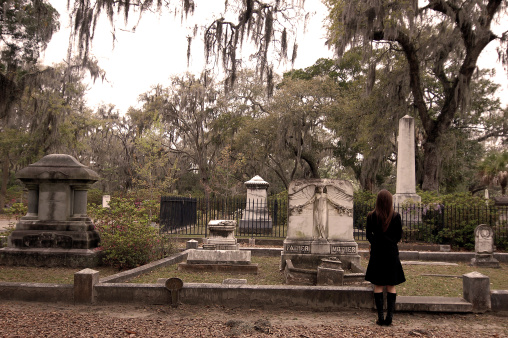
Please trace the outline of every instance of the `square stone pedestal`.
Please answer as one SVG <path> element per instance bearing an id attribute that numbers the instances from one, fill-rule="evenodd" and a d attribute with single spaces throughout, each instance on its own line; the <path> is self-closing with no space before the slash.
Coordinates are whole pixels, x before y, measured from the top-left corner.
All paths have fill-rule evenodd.
<path id="1" fill-rule="evenodd" d="M 316 240 L 312 241 L 300 240 L 302 241 L 286 239 L 284 242 L 284 247 L 281 258 L 281 270 L 284 270 L 286 260 L 290 259 L 296 267 L 300 265 L 306 266 L 310 268 L 317 268 L 321 263 L 323 259 L 332 258 L 336 258 L 342 262 L 342 269 L 351 269 L 351 265 L 355 265 L 359 267 L 361 258 L 358 252 L 358 244 L 353 241 L 330 241 Z"/>

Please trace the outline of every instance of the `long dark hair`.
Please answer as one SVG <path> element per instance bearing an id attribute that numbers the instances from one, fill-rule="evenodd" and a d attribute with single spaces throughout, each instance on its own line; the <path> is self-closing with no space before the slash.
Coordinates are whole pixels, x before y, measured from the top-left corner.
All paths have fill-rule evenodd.
<path id="1" fill-rule="evenodd" d="M 385 232 L 388 228 L 394 213 L 393 202 L 393 198 L 391 193 L 387 190 L 383 189 L 378 193 L 376 201 L 375 208 L 371 213 L 371 214 L 375 212 L 378 221 L 382 226 L 383 232 Z"/>

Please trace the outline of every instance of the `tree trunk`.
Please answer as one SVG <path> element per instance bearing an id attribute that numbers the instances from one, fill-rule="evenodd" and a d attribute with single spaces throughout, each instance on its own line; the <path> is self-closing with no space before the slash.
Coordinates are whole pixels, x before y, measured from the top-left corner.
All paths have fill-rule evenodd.
<path id="1" fill-rule="evenodd" d="M 5 205 L 6 197 L 7 186 L 9 178 L 9 159 L 8 152 L 4 152 L 3 156 L 2 167 L 2 176 L 0 194 L 0 214 L 4 213 L 4 209 Z"/>
<path id="2" fill-rule="evenodd" d="M 440 168 L 441 160 L 439 152 L 439 146 L 437 141 L 432 141 L 428 140 L 423 146 L 424 150 L 424 173 L 423 177 L 422 190 L 427 191 L 438 191 L 439 185 L 439 172 Z"/>

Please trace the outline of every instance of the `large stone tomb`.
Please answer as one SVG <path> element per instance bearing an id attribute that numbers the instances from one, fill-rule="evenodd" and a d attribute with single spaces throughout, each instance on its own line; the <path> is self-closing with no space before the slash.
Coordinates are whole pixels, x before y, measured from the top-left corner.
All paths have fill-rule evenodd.
<path id="1" fill-rule="evenodd" d="M 309 180 L 298 180 L 291 182 L 288 192 L 288 232 L 285 240 L 281 260 L 281 270 L 285 270 L 288 259 L 294 267 L 315 270 L 321 265 L 323 259 L 337 259 L 341 262 L 343 270 L 351 270 L 352 265 L 360 268 L 360 257 L 358 253 L 358 246 L 353 237 L 353 188 L 351 182 L 335 179 L 313 179 Z"/>
<path id="2" fill-rule="evenodd" d="M 269 186 L 269 183 L 263 180 L 260 176 L 257 175 L 250 180 L 244 183 L 247 189 L 247 198 L 245 211 L 243 213 L 242 218 L 239 223 L 239 229 L 241 233 L 258 234 L 263 234 L 267 233 L 270 234 L 273 226 L 271 216 L 270 218 L 267 202 L 267 190 Z"/>
<path id="3" fill-rule="evenodd" d="M 17 172 L 16 176 L 28 190 L 28 212 L 17 224 L 15 229 L 9 237 L 9 247 L 0 250 L 0 264 L 11 265 L 48 266 L 93 267 L 99 264 L 99 252 L 97 248 L 100 240 L 99 235 L 87 213 L 87 192 L 90 186 L 99 179 L 97 173 L 80 163 L 73 156 L 62 154 L 45 155 L 41 160 Z"/>
<path id="4" fill-rule="evenodd" d="M 204 242 L 203 249 L 192 249 L 188 250 L 187 261 L 178 265 L 178 269 L 184 271 L 215 271 L 257 274 L 258 268 L 258 264 L 251 264 L 251 251 L 247 250 L 239 250 L 237 240 L 234 236 L 234 231 L 236 228 L 236 221 L 232 220 L 213 220 L 208 223 L 209 236 Z"/>

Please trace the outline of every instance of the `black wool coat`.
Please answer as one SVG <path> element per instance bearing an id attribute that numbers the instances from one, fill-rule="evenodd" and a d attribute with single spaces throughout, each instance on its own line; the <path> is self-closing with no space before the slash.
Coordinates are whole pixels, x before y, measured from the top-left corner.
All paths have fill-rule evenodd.
<path id="1" fill-rule="evenodd" d="M 375 211 L 367 216 L 366 233 L 367 238 L 371 245 L 370 257 L 366 273 L 365 279 L 376 285 L 382 286 L 387 285 L 397 285 L 406 281 L 405 277 L 399 257 L 399 252 L 397 244 L 402 239 L 402 223 L 400 214 L 394 213 L 393 217 L 387 230 L 383 232 L 381 223 L 379 223 Z"/>

